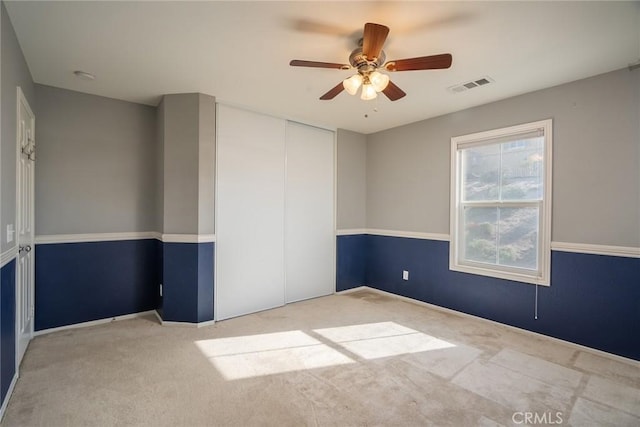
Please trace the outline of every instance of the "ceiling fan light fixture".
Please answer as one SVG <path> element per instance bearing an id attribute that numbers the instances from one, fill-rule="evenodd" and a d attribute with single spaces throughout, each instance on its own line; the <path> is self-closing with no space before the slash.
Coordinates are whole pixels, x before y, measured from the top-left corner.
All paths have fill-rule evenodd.
<path id="1" fill-rule="evenodd" d="M 382 92 L 387 86 L 390 80 L 389 76 L 385 74 L 381 73 L 377 71 L 374 71 L 369 75 L 369 79 L 372 85 L 376 92 Z"/>
<path id="2" fill-rule="evenodd" d="M 362 76 L 360 74 L 356 74 L 348 78 L 343 81 L 343 86 L 346 91 L 351 95 L 356 95 L 357 91 L 362 84 L 363 80 Z"/>
<path id="3" fill-rule="evenodd" d="M 376 98 L 377 97 L 377 93 L 375 89 L 372 84 L 363 84 L 362 88 L 361 99 L 364 100 L 371 100 Z"/>

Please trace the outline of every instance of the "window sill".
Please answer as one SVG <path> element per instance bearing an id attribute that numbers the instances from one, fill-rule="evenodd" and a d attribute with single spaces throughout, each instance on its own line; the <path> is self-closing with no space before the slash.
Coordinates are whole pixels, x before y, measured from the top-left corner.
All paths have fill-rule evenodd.
<path id="1" fill-rule="evenodd" d="M 530 284 L 545 286 L 550 286 L 550 281 L 548 275 L 545 277 L 532 276 L 511 272 L 489 269 L 466 265 L 454 264 L 450 264 L 449 270 L 454 271 L 478 275 L 519 282 Z"/>

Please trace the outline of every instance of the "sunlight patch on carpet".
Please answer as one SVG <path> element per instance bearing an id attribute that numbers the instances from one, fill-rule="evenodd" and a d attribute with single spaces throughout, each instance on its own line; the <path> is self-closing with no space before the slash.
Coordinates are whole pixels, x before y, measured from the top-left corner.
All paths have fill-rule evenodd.
<path id="1" fill-rule="evenodd" d="M 312 336 L 300 330 L 195 341 L 196 345 L 202 353 L 226 380 L 233 380 L 355 363 L 358 357 L 367 360 L 457 347 L 448 342 L 393 322 L 375 323 L 318 329 L 313 330 Z"/>
<path id="2" fill-rule="evenodd" d="M 228 380 L 233 380 L 302 370 L 311 369 L 354 363 L 352 359 L 338 351 L 333 349 L 301 331 L 289 331 L 285 332 L 195 341 L 196 345 L 218 371 Z"/>
<path id="3" fill-rule="evenodd" d="M 456 346 L 451 343 L 398 324 L 394 322 L 381 322 L 375 323 L 313 330 L 314 332 L 340 345 L 350 352 L 368 360 L 372 359 L 451 348 Z"/>

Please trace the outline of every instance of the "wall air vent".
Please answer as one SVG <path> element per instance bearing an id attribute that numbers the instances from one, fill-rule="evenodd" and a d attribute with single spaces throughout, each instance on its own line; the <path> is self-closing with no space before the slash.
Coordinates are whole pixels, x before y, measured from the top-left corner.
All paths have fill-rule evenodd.
<path id="1" fill-rule="evenodd" d="M 453 93 L 458 93 L 489 84 L 494 83 L 493 79 L 487 76 L 482 77 L 476 80 L 463 83 L 449 87 L 447 90 Z"/>

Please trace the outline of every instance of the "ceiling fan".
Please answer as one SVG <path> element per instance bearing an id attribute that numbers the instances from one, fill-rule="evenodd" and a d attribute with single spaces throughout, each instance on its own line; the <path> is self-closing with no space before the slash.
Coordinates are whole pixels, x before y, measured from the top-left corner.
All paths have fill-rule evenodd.
<path id="1" fill-rule="evenodd" d="M 322 100 L 331 100 L 344 90 L 354 96 L 362 86 L 361 99 L 368 100 L 376 98 L 379 91 L 383 93 L 393 102 L 403 97 L 407 94 L 391 81 L 388 75 L 379 71 L 387 71 L 391 72 L 402 71 L 438 69 L 445 69 L 450 67 L 452 62 L 451 54 L 444 54 L 388 61 L 386 63 L 386 54 L 382 49 L 389 32 L 389 27 L 380 24 L 365 23 L 363 36 L 359 43 L 359 47 L 352 51 L 349 58 L 349 64 L 345 64 L 299 60 L 290 60 L 290 66 L 324 68 L 344 70 L 354 70 L 358 72 L 340 83 L 319 98 Z"/>

